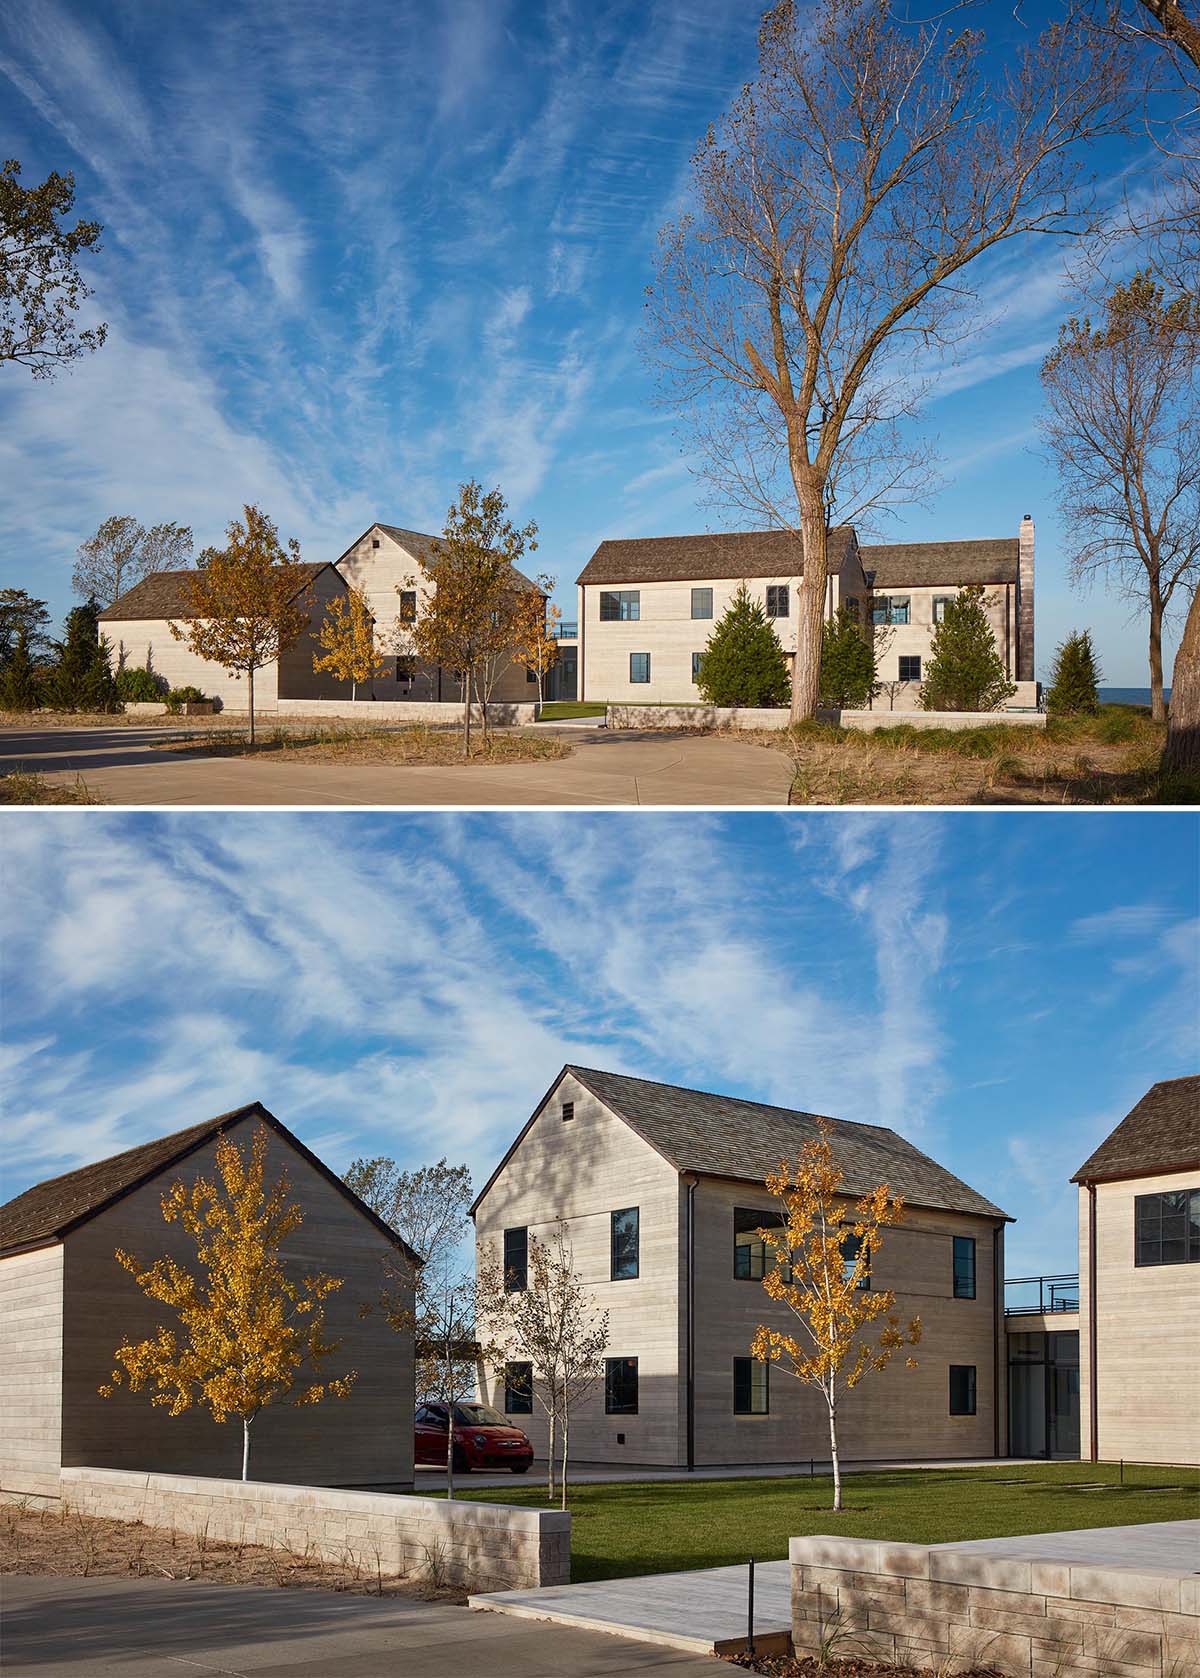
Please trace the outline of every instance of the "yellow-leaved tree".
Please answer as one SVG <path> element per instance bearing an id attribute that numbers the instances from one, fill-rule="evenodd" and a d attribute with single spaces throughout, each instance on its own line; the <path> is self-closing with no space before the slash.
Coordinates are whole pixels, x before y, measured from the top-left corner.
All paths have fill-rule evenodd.
<path id="1" fill-rule="evenodd" d="M 543 701 L 545 677 L 559 659 L 560 643 L 555 632 L 562 618 L 562 610 L 549 598 L 556 584 L 556 578 L 547 574 L 538 575 L 535 589 L 522 592 L 517 598 L 513 660 L 531 673 L 536 680 L 539 704 Z"/>
<path id="2" fill-rule="evenodd" d="M 313 655 L 314 672 L 329 672 L 341 681 L 350 681 L 354 701 L 358 683 L 372 681 L 383 673 L 386 665 L 374 646 L 374 621 L 365 598 L 358 590 L 350 589 L 345 597 L 337 597 L 330 604 L 318 631 L 318 639 L 324 653 Z"/>
<path id="3" fill-rule="evenodd" d="M 837 1417 L 840 1394 L 854 1388 L 869 1371 L 882 1371 L 898 1349 L 921 1341 L 921 1322 L 918 1316 L 903 1327 L 895 1313 L 895 1293 L 871 1287 L 871 1266 L 882 1245 L 881 1229 L 901 1221 L 904 1203 L 883 1184 L 854 1201 L 844 1193 L 844 1173 L 834 1155 L 828 1122 L 817 1120 L 818 1134 L 803 1145 L 794 1168 L 782 1162 L 777 1172 L 766 1176 L 766 1187 L 780 1204 L 781 1225 L 759 1232 L 774 1261 L 764 1268 L 763 1286 L 771 1299 L 787 1307 L 800 1322 L 797 1335 L 760 1324 L 750 1347 L 754 1359 L 777 1364 L 822 1395 L 828 1411 L 835 1510 L 842 1509 Z M 917 1361 L 909 1356 L 907 1366 L 915 1369 Z"/>
<path id="4" fill-rule="evenodd" d="M 196 1245 L 196 1270 L 167 1255 L 146 1266 L 124 1249 L 114 1255 L 147 1296 L 173 1309 L 180 1327 L 161 1326 L 153 1337 L 135 1343 L 125 1339 L 113 1355 L 118 1366 L 99 1393 L 108 1398 L 124 1383 L 134 1392 L 150 1387 L 153 1403 L 176 1417 L 196 1404 L 221 1425 L 234 1416 L 243 1422 L 242 1479 L 248 1479 L 251 1426 L 264 1408 L 285 1400 L 299 1407 L 349 1395 L 357 1371 L 319 1381 L 313 1379 L 341 1343 L 325 1339 L 325 1299 L 342 1286 L 342 1279 L 321 1273 L 292 1278 L 283 1265 L 280 1248 L 303 1221 L 299 1205 L 290 1202 L 286 1173 L 269 1186 L 265 1182 L 268 1130 L 259 1125 L 246 1158 L 236 1141 L 222 1135 L 215 1150 L 219 1182 L 202 1176 L 189 1186 L 177 1180 L 160 1201 L 165 1223 L 179 1223 Z"/>

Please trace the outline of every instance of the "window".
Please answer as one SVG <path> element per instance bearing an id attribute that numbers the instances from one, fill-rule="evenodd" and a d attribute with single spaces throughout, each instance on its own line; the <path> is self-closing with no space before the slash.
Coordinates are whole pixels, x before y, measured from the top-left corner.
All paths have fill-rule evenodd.
<path id="1" fill-rule="evenodd" d="M 600 621 L 638 621 L 640 617 L 640 591 L 627 591 L 601 591 L 599 613 Z"/>
<path id="2" fill-rule="evenodd" d="M 766 591 L 766 614 L 768 618 L 777 619 L 789 618 L 789 585 L 768 585 Z"/>
<path id="3" fill-rule="evenodd" d="M 396 666 L 396 678 L 398 682 L 405 683 L 411 683 L 414 678 L 414 671 L 413 666 L 402 660 L 398 660 Z"/>
<path id="4" fill-rule="evenodd" d="M 857 597 L 850 596 L 844 600 L 845 611 L 849 620 L 855 623 L 860 622 L 860 603 Z"/>
<path id="5" fill-rule="evenodd" d="M 650 683 L 651 657 L 650 653 L 630 653 L 630 672 L 629 679 L 631 683 Z"/>
<path id="6" fill-rule="evenodd" d="M 953 597 L 940 596 L 933 599 L 933 624 L 941 624 L 945 619 L 946 608 L 953 603 Z"/>
<path id="7" fill-rule="evenodd" d="M 504 1369 L 505 1396 L 504 1409 L 506 1414 L 532 1414 L 532 1386 L 533 1366 L 531 1362 L 507 1362 Z"/>
<path id="8" fill-rule="evenodd" d="M 372 550 L 378 550 L 381 545 L 380 539 L 377 536 L 372 539 Z"/>
<path id="9" fill-rule="evenodd" d="M 574 1118 L 574 1105 L 573 1101 L 564 1101 L 561 1105 L 561 1118 L 563 1122 L 571 1122 Z"/>
<path id="10" fill-rule="evenodd" d="M 745 1415 L 767 1414 L 769 1409 L 768 1364 L 749 1357 L 738 1357 L 733 1360 L 734 1413 Z"/>
<path id="11" fill-rule="evenodd" d="M 527 683 L 534 683 L 537 679 L 536 671 L 532 668 L 526 668 L 526 679 Z"/>
<path id="12" fill-rule="evenodd" d="M 843 1261 L 843 1280 L 848 1281 L 857 1261 L 863 1243 L 861 1238 L 851 1232 L 843 1236 L 840 1242 L 840 1249 Z M 870 1260 L 869 1255 L 857 1283 L 857 1291 L 868 1291 L 871 1285 L 870 1270 Z"/>
<path id="13" fill-rule="evenodd" d="M 711 587 L 694 587 L 691 591 L 691 619 L 711 619 L 713 615 L 713 591 Z"/>
<path id="14" fill-rule="evenodd" d="M 400 595 L 400 608 L 399 617 L 401 622 L 408 623 L 415 622 L 417 614 L 417 598 L 415 590 L 401 590 Z"/>
<path id="15" fill-rule="evenodd" d="M 906 624 L 910 621 L 910 601 L 908 597 L 876 596 L 872 604 L 871 619 L 873 625 Z"/>
<path id="16" fill-rule="evenodd" d="M 770 1250 L 761 1232 L 767 1229 L 783 1228 L 783 1220 L 777 1212 L 734 1207 L 734 1275 L 736 1279 L 761 1280 L 764 1274 Z M 784 1266 L 785 1280 L 790 1280 L 789 1267 Z"/>
<path id="17" fill-rule="evenodd" d="M 950 1365 L 949 1370 L 949 1414 L 954 1415 L 976 1415 L 976 1366 L 960 1366 Z"/>
<path id="18" fill-rule="evenodd" d="M 639 1209 L 635 1207 L 615 1211 L 611 1215 L 610 1254 L 610 1274 L 612 1280 L 638 1279 L 639 1271 Z"/>
<path id="19" fill-rule="evenodd" d="M 1200 1262 L 1200 1188 L 1135 1196 L 1135 1265 L 1140 1266 Z"/>
<path id="20" fill-rule="evenodd" d="M 609 1358 L 605 1360 L 605 1409 L 607 1414 L 638 1414 L 638 1358 Z"/>
<path id="21" fill-rule="evenodd" d="M 904 681 L 921 681 L 921 658 L 917 655 L 899 655 L 899 680 Z"/>
<path id="22" fill-rule="evenodd" d="M 704 654 L 701 652 L 693 652 L 691 656 L 691 666 L 692 682 L 697 683 L 699 679 L 703 661 Z"/>
<path id="23" fill-rule="evenodd" d="M 504 1267 L 506 1292 L 523 1292 L 527 1285 L 528 1251 L 528 1233 L 525 1227 L 504 1230 Z"/>
<path id="24" fill-rule="evenodd" d="M 953 1294 L 954 1298 L 974 1299 L 976 1295 L 976 1242 L 974 1238 L 955 1236 L 953 1240 Z"/>

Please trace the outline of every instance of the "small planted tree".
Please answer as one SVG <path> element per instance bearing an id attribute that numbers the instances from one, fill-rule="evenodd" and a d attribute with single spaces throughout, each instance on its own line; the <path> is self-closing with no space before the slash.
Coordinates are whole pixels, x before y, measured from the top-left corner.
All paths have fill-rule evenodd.
<path id="1" fill-rule="evenodd" d="M 697 684 L 700 695 L 708 703 L 720 706 L 780 706 L 789 703 L 790 685 L 786 656 L 760 601 L 752 599 L 744 582 L 734 595 L 726 611 L 714 627 L 703 654 Z"/>
<path id="2" fill-rule="evenodd" d="M 351 682 L 354 701 L 359 683 L 372 681 L 384 672 L 385 662 L 376 651 L 374 644 L 374 621 L 364 596 L 352 588 L 345 597 L 337 597 L 330 603 L 318 632 L 318 640 L 323 652 L 313 656 L 314 672 L 331 672 L 338 680 Z"/>
<path id="3" fill-rule="evenodd" d="M 824 707 L 840 709 L 860 708 L 867 704 L 875 689 L 877 660 L 876 649 L 852 609 L 844 603 L 824 626 L 820 670 L 820 704 Z"/>
<path id="4" fill-rule="evenodd" d="M 226 548 L 204 550 L 199 568 L 186 584 L 190 616 L 185 624 L 168 623 L 173 638 L 186 643 L 198 657 L 221 665 L 229 674 L 247 676 L 250 743 L 255 741 L 254 675 L 297 641 L 308 627 L 307 568 L 301 564 L 299 542 L 293 537 L 283 549 L 274 522 L 256 506 L 244 505 L 244 520 L 232 520 L 228 526 Z"/>
<path id="5" fill-rule="evenodd" d="M 844 1192 L 844 1173 L 834 1155 L 828 1123 L 817 1120 L 817 1134 L 802 1146 L 795 1167 L 784 1164 L 766 1178 L 766 1187 L 779 1203 L 780 1225 L 760 1232 L 773 1258 L 762 1279 L 767 1295 L 792 1313 L 800 1326 L 795 1334 L 760 1324 L 750 1346 L 753 1358 L 775 1364 L 820 1393 L 827 1409 L 834 1485 L 834 1510 L 842 1507 L 837 1425 L 839 1401 L 871 1371 L 881 1372 L 904 1345 L 916 1345 L 922 1336 L 919 1316 L 903 1327 L 895 1313 L 895 1293 L 870 1286 L 872 1261 L 882 1248 L 882 1230 L 901 1221 L 904 1203 L 883 1184 L 852 1202 Z M 917 1367 L 915 1359 L 907 1357 L 907 1368 Z"/>
<path id="6" fill-rule="evenodd" d="M 145 576 L 187 565 L 191 558 L 193 541 L 192 529 L 173 523 L 163 523 L 147 529 L 132 516 L 114 516 L 105 520 L 93 536 L 80 545 L 72 575 L 72 587 L 76 594 L 97 599 L 103 605 L 111 605 Z"/>
<path id="7" fill-rule="evenodd" d="M 1099 673 L 1089 631 L 1071 633 L 1057 648 L 1045 705 L 1049 714 L 1064 716 L 1096 715 L 1099 709 L 1098 681 Z"/>
<path id="8" fill-rule="evenodd" d="M 609 1315 L 597 1305 L 589 1287 L 574 1270 L 573 1254 L 561 1224 L 547 1243 L 530 1234 L 524 1286 L 491 1255 L 482 1257 L 478 1267 L 478 1312 L 506 1357 L 519 1357 L 533 1366 L 533 1396 L 546 1414 L 549 1434 L 548 1500 L 554 1502 L 557 1442 L 561 1506 L 566 1507 L 571 1413 L 604 1375 L 604 1358 L 609 1336 Z"/>
<path id="9" fill-rule="evenodd" d="M 517 602 L 515 628 L 516 637 L 512 655 L 515 662 L 533 674 L 536 681 L 539 704 L 544 700 L 545 678 L 557 662 L 561 646 L 554 632 L 562 617 L 562 610 L 549 598 L 556 584 L 556 578 L 543 573 L 536 580 L 536 590 L 522 591 Z"/>
<path id="10" fill-rule="evenodd" d="M 947 602 L 942 621 L 935 627 L 920 696 L 922 707 L 927 710 L 985 712 L 998 710 L 1017 690 L 1009 679 L 985 610 L 985 589 L 977 583 L 960 589 L 955 599 Z"/>
<path id="11" fill-rule="evenodd" d="M 273 1404 L 313 1405 L 328 1397 L 347 1398 L 357 1372 L 313 1380 L 341 1343 L 326 1339 L 324 1301 L 343 1285 L 341 1279 L 322 1273 L 293 1277 L 285 1266 L 281 1250 L 303 1221 L 299 1206 L 290 1202 L 286 1174 L 266 1185 L 267 1129 L 257 1127 L 247 1157 L 234 1139 L 222 1135 L 216 1147 L 217 1179 L 199 1177 L 190 1187 L 177 1180 L 161 1200 L 165 1223 L 179 1223 L 196 1247 L 194 1267 L 166 1255 L 147 1265 L 120 1248 L 115 1255 L 146 1295 L 173 1310 L 179 1326 L 161 1326 L 153 1337 L 135 1343 L 125 1339 L 117 1349 L 111 1381 L 98 1390 L 108 1398 L 123 1384 L 135 1392 L 150 1388 L 153 1402 L 176 1417 L 196 1405 L 221 1424 L 234 1417 L 242 1423 L 242 1480 L 248 1479 L 252 1424 Z"/>

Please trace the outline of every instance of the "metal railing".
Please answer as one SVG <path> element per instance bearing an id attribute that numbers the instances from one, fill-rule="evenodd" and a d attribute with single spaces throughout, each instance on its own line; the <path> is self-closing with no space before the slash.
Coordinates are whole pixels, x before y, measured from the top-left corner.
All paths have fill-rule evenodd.
<path id="1" fill-rule="evenodd" d="M 1005 1279 L 1005 1314 L 1051 1314 L 1079 1311 L 1079 1273 L 1071 1274 Z"/>
<path id="2" fill-rule="evenodd" d="M 551 638 L 560 639 L 578 639 L 578 621 L 567 621 L 561 620 L 552 626 L 550 632 Z"/>

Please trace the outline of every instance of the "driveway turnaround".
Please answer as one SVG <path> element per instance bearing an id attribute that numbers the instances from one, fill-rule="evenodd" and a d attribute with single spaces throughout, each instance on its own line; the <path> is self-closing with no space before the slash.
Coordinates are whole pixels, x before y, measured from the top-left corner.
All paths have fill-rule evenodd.
<path id="1" fill-rule="evenodd" d="M 650 1678 L 719 1678 L 712 1661 L 629 1640 L 405 1598 L 378 1598 L 309 1591 L 144 1579 L 36 1577 L 10 1574 L 3 1579 L 5 1678 L 217 1678 L 441 1678 L 466 1671 L 494 1678 L 580 1678 L 631 1673 Z"/>
<path id="2" fill-rule="evenodd" d="M 787 753 L 722 735 L 643 733 L 588 729 L 561 731 L 574 749 L 568 758 L 527 763 L 436 766 L 305 762 L 280 751 L 249 760 L 154 750 L 175 732 L 157 728 L 0 730 L 0 773 L 18 769 L 73 783 L 78 776 L 104 802 L 137 805 L 250 805 L 445 806 L 786 805 L 793 775 Z"/>

